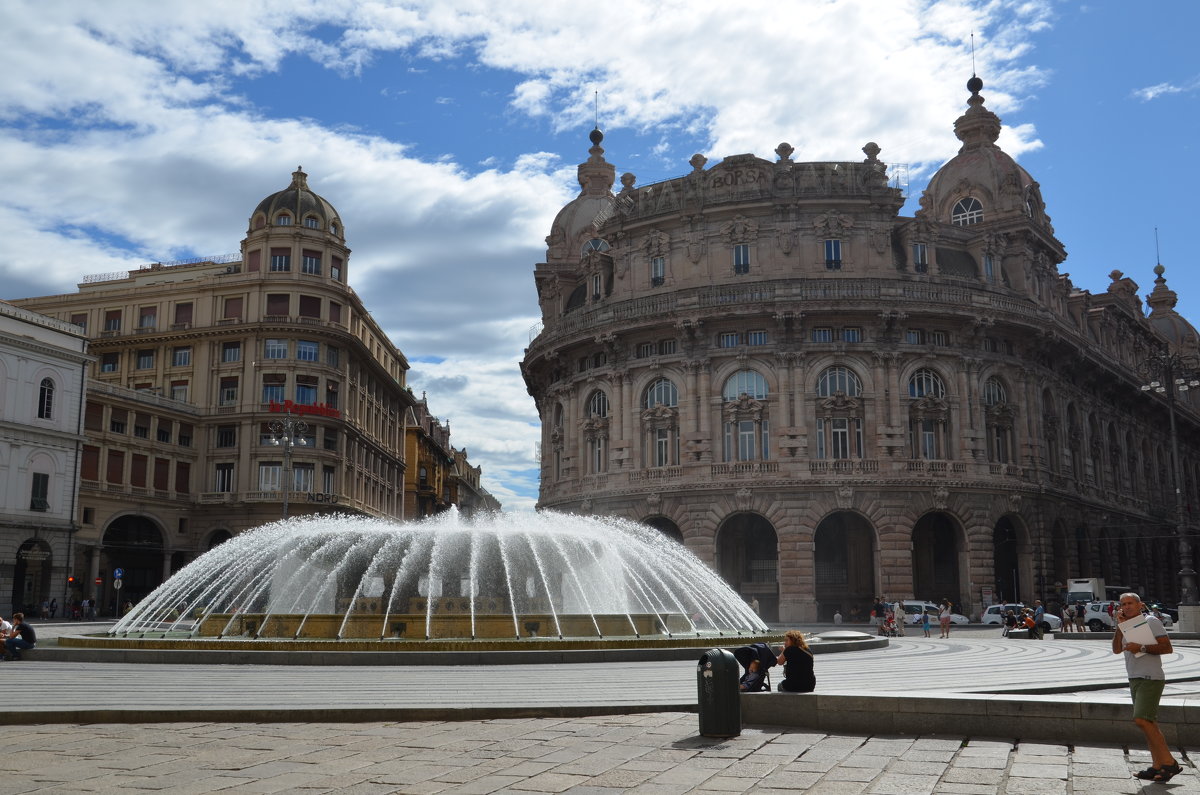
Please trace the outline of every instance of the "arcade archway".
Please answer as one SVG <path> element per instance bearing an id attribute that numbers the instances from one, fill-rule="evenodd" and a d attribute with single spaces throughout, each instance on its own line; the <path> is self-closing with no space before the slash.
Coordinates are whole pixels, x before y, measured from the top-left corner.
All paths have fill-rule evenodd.
<path id="1" fill-rule="evenodd" d="M 913 528 L 913 586 L 915 599 L 937 602 L 948 597 L 960 611 L 966 603 L 960 589 L 960 562 L 963 558 L 962 536 L 957 523 L 950 515 L 942 512 L 934 512 L 921 517 Z"/>
<path id="2" fill-rule="evenodd" d="M 760 616 L 767 621 L 777 621 L 779 613 L 778 562 L 778 536 L 772 524 L 759 514 L 742 513 L 731 516 L 720 526 L 717 536 L 717 560 L 719 573 L 748 603 L 757 598 Z"/>
<path id="3" fill-rule="evenodd" d="M 1021 601 L 1023 595 L 1029 595 L 1028 588 L 1032 578 L 1032 554 L 1028 534 L 1019 519 L 1009 516 L 1004 516 L 994 526 L 992 537 L 993 545 L 993 602 L 1014 602 Z"/>
<path id="4" fill-rule="evenodd" d="M 13 612 L 24 612 L 27 616 L 35 617 L 39 615 L 41 602 L 51 599 L 51 586 L 52 554 L 49 545 L 41 538 L 31 538 L 22 543 L 18 550 L 14 569 L 11 605 Z"/>
<path id="5" fill-rule="evenodd" d="M 868 520 L 856 513 L 841 511 L 829 515 L 818 524 L 814 538 L 815 595 L 817 602 L 817 621 L 831 622 L 835 612 L 840 611 L 845 621 L 866 617 L 877 594 L 873 528 Z"/>
<path id="6" fill-rule="evenodd" d="M 676 523 L 666 517 L 660 516 L 654 516 L 643 520 L 643 523 L 658 530 L 665 536 L 681 544 L 684 543 L 683 535 Z"/>
<path id="7" fill-rule="evenodd" d="M 106 589 L 111 588 L 112 571 L 117 568 L 123 569 L 122 586 L 119 596 L 121 602 L 131 601 L 135 604 L 163 583 L 164 563 L 163 536 L 156 523 L 146 517 L 127 515 L 114 520 L 105 531 L 102 543 L 102 575 Z M 111 600 L 115 601 L 118 596 L 113 590 L 103 595 L 97 593 L 97 601 L 102 608 Z"/>

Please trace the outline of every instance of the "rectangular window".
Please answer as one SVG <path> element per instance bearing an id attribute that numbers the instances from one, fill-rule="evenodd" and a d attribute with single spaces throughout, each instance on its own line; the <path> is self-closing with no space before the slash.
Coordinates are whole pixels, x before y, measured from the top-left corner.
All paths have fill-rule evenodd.
<path id="1" fill-rule="evenodd" d="M 312 275 L 321 275 L 321 256 L 319 252 L 307 250 L 303 250 L 302 255 L 302 273 Z"/>
<path id="2" fill-rule="evenodd" d="M 827 453 L 825 439 L 825 420 L 819 417 L 816 421 L 816 459 L 823 459 L 827 458 Z"/>
<path id="3" fill-rule="evenodd" d="M 154 366 L 154 350 L 141 350 L 137 352 L 136 365 L 137 369 L 152 369 Z"/>
<path id="4" fill-rule="evenodd" d="M 106 479 L 109 484 L 120 484 L 124 483 L 124 452 L 110 449 L 108 452 L 107 460 Z"/>
<path id="5" fill-rule="evenodd" d="M 927 273 L 929 264 L 928 257 L 928 248 L 926 243 L 914 243 L 912 246 L 912 254 L 914 270 L 919 273 Z"/>
<path id="6" fill-rule="evenodd" d="M 120 353 L 105 353 L 101 355 L 100 372 L 107 373 L 117 372 L 119 369 L 120 357 Z"/>
<path id="7" fill-rule="evenodd" d="M 286 248 L 272 248 L 270 252 L 270 271 L 275 272 L 285 272 L 290 271 L 290 250 Z"/>
<path id="8" fill-rule="evenodd" d="M 737 332 L 726 332 L 720 334 L 718 338 L 718 347 L 725 348 L 737 347 L 740 343 L 740 334 Z"/>
<path id="9" fill-rule="evenodd" d="M 296 358 L 302 361 L 317 362 L 319 359 L 319 343 L 314 341 L 300 340 L 297 341 Z"/>
<path id="10" fill-rule="evenodd" d="M 186 328 L 192 323 L 193 317 L 193 305 L 190 301 L 185 303 L 180 303 L 175 305 L 174 318 L 174 326 Z"/>
<path id="11" fill-rule="evenodd" d="M 223 319 L 227 319 L 240 320 L 243 316 L 243 298 L 239 296 L 237 297 L 228 297 L 224 299 L 223 315 Z"/>
<path id="12" fill-rule="evenodd" d="M 825 343 L 833 341 L 833 335 L 832 328 L 826 327 L 817 327 L 812 329 L 811 336 L 811 341 L 815 343 Z"/>
<path id="13" fill-rule="evenodd" d="M 177 367 L 190 366 L 191 350 L 191 346 L 186 347 L 177 347 L 173 349 L 172 358 L 172 366 Z"/>
<path id="14" fill-rule="evenodd" d="M 338 398 L 339 392 L 339 385 L 337 381 L 328 380 L 326 383 L 326 393 L 325 400 L 326 406 L 332 409 L 338 408 L 339 402 Z"/>
<path id="15" fill-rule="evenodd" d="M 100 448 L 93 446 L 83 445 L 80 474 L 81 479 L 89 481 L 97 481 L 99 477 Z"/>
<path id="16" fill-rule="evenodd" d="M 285 399 L 284 393 L 286 382 L 286 375 L 282 374 L 263 374 L 262 398 L 261 402 L 265 404 L 269 403 L 273 401 L 282 403 Z"/>
<path id="17" fill-rule="evenodd" d="M 329 494 L 336 493 L 335 480 L 336 469 L 332 466 L 323 466 L 323 480 L 322 487 L 324 493 Z"/>
<path id="18" fill-rule="evenodd" d="M 321 297 L 302 295 L 299 298 L 299 316 L 303 317 L 319 319 L 321 316 Z"/>
<path id="19" fill-rule="evenodd" d="M 237 436 L 237 426 L 230 425 L 226 426 L 218 426 L 216 430 L 216 439 L 215 446 L 219 448 L 230 448 L 236 446 Z"/>
<path id="20" fill-rule="evenodd" d="M 665 258 L 660 256 L 651 258 L 650 265 L 650 275 L 651 285 L 655 287 L 663 285 L 665 280 Z"/>
<path id="21" fill-rule="evenodd" d="M 147 483 L 147 479 L 149 460 L 147 455 L 134 453 L 131 458 L 130 481 L 131 486 L 144 488 Z"/>
<path id="22" fill-rule="evenodd" d="M 326 429 L 324 433 L 324 450 L 337 451 L 339 446 L 338 432 L 336 430 Z"/>
<path id="23" fill-rule="evenodd" d="M 174 400 L 183 402 L 187 402 L 188 399 L 189 385 L 188 381 L 172 381 L 170 387 L 170 397 Z"/>
<path id="24" fill-rule="evenodd" d="M 594 274 L 591 278 L 591 283 L 592 285 L 591 292 L 593 300 L 598 300 L 602 295 L 602 276 L 599 274 Z"/>
<path id="25" fill-rule="evenodd" d="M 267 294 L 266 301 L 266 315 L 273 317 L 287 317 L 290 312 L 290 294 Z"/>
<path id="26" fill-rule="evenodd" d="M 640 343 L 637 348 L 636 357 L 639 358 L 648 358 L 654 355 L 655 351 L 655 347 L 654 343 L 646 342 L 648 343 Z"/>
<path id="27" fill-rule="evenodd" d="M 756 456 L 756 441 L 755 422 L 751 420 L 742 420 L 737 423 L 738 447 L 738 461 L 748 461 L 755 460 Z"/>
<path id="28" fill-rule="evenodd" d="M 186 494 L 190 493 L 190 463 L 181 461 L 177 461 L 175 465 L 175 492 L 182 494 Z"/>
<path id="29" fill-rule="evenodd" d="M 110 310 L 105 312 L 104 331 L 119 331 L 121 327 L 121 310 Z"/>
<path id="30" fill-rule="evenodd" d="M 309 493 L 313 491 L 314 481 L 314 464 L 293 464 L 293 490 L 300 493 Z"/>
<path id="31" fill-rule="evenodd" d="M 340 349 L 336 347 L 326 345 L 326 365 L 333 368 L 336 368 L 340 366 Z"/>
<path id="32" fill-rule="evenodd" d="M 337 281 L 341 281 L 342 275 L 342 259 L 336 256 L 331 256 L 331 278 Z"/>
<path id="33" fill-rule="evenodd" d="M 225 342 L 222 346 L 222 363 L 231 363 L 240 361 L 241 357 L 241 342 Z"/>
<path id="34" fill-rule="evenodd" d="M 259 465 L 259 482 L 258 487 L 259 491 L 270 492 L 280 491 L 282 480 L 282 464 L 278 462 L 261 462 Z"/>
<path id="35" fill-rule="evenodd" d="M 842 329 L 842 340 L 845 342 L 854 342 L 852 343 L 862 342 L 862 329 L 859 327 L 846 327 Z"/>
<path id="36" fill-rule="evenodd" d="M 30 510 L 42 512 L 48 511 L 49 507 L 48 497 L 49 489 L 49 473 L 32 473 Z"/>
<path id="37" fill-rule="evenodd" d="M 258 272 L 261 267 L 261 250 L 256 249 L 247 252 L 247 258 L 246 263 L 248 272 Z"/>
<path id="38" fill-rule="evenodd" d="M 931 343 L 936 346 L 946 346 L 948 343 L 948 337 L 946 332 L 942 331 L 933 331 L 931 334 Z"/>
<path id="39" fill-rule="evenodd" d="M 228 493 L 233 491 L 234 477 L 234 463 L 221 463 L 214 466 L 214 491 Z"/>
<path id="40" fill-rule="evenodd" d="M 654 462 L 654 466 L 659 467 L 667 466 L 671 464 L 670 447 L 670 441 L 671 433 L 669 429 L 655 429 L 653 438 Z"/>
<path id="41" fill-rule="evenodd" d="M 285 339 L 266 339 L 264 347 L 264 357 L 267 359 L 283 359 L 287 358 L 288 352 L 288 341 Z"/>
<path id="42" fill-rule="evenodd" d="M 182 447 L 190 447 L 192 443 L 192 433 L 193 429 L 191 424 L 181 423 L 178 429 L 177 438 L 178 445 Z"/>
<path id="43" fill-rule="evenodd" d="M 138 438 L 149 439 L 149 425 L 141 424 L 143 420 L 135 420 L 135 424 L 133 430 L 133 435 Z"/>
<path id="44" fill-rule="evenodd" d="M 835 459 L 845 459 L 850 457 L 850 447 L 849 420 L 845 418 L 832 418 L 831 423 L 831 437 L 830 441 L 831 457 Z"/>
<path id="45" fill-rule="evenodd" d="M 662 340 L 658 343 L 658 351 L 659 355 L 672 355 L 676 353 L 676 340 L 672 339 Z"/>
<path id="46" fill-rule="evenodd" d="M 924 344 L 925 340 L 924 330 L 918 329 L 908 329 L 905 333 L 905 342 L 909 344 Z"/>
<path id="47" fill-rule="evenodd" d="M 219 405 L 224 406 L 236 405 L 238 398 L 238 377 L 224 377 L 220 379 L 218 399 Z"/>
<path id="48" fill-rule="evenodd" d="M 126 433 L 127 425 L 124 412 L 119 419 L 115 413 L 114 414 L 110 421 L 110 432 L 115 433 L 122 434 Z"/>
<path id="49" fill-rule="evenodd" d="M 169 489 L 169 478 L 170 460 L 163 458 L 156 458 L 154 463 L 153 486 L 156 490 L 165 491 Z"/>
<path id="50" fill-rule="evenodd" d="M 990 352 L 995 353 L 998 349 L 998 345 L 995 338 L 985 337 L 982 344 L 982 347 L 985 352 Z"/>
<path id="51" fill-rule="evenodd" d="M 995 283 L 995 269 L 993 255 L 988 254 L 983 257 L 985 279 L 990 283 Z"/>
<path id="52" fill-rule="evenodd" d="M 317 393 L 318 389 L 317 378 L 312 376 L 308 376 L 296 375 L 295 399 L 298 404 L 305 405 L 314 405 L 317 401 Z"/>
<path id="53" fill-rule="evenodd" d="M 839 239 L 828 239 L 824 241 L 825 255 L 825 263 L 827 270 L 840 270 L 842 265 L 842 241 Z"/>
<path id="54" fill-rule="evenodd" d="M 733 247 L 733 258 L 734 272 L 737 274 L 744 274 L 749 273 L 750 265 L 750 248 L 748 244 L 738 244 Z"/>
<path id="55" fill-rule="evenodd" d="M 87 328 L 87 313 L 79 313 L 77 314 L 72 314 L 71 317 L 70 322 L 84 330 Z"/>
<path id="56" fill-rule="evenodd" d="M 160 424 L 156 431 L 156 438 L 158 442 L 169 444 L 171 441 L 171 433 L 169 425 L 164 428 L 164 421 L 160 419 Z"/>
<path id="57" fill-rule="evenodd" d="M 156 328 L 157 322 L 157 307 L 141 307 L 139 315 L 139 321 L 138 325 L 139 329 L 152 329 Z"/>
<path id="58" fill-rule="evenodd" d="M 330 322 L 340 324 L 342 321 L 342 305 L 336 302 L 330 301 L 328 307 L 328 318 Z"/>
<path id="59" fill-rule="evenodd" d="M 766 330 L 754 330 L 747 333 L 747 344 L 751 346 L 759 346 L 766 345 L 768 339 Z"/>

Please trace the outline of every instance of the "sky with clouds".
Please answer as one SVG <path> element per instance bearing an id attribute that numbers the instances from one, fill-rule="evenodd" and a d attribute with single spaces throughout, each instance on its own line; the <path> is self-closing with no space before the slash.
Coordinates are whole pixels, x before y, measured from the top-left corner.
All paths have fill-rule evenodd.
<path id="1" fill-rule="evenodd" d="M 608 160 L 642 184 L 687 173 L 692 153 L 718 159 L 747 151 L 768 158 L 781 140 L 796 147 L 795 160 L 860 160 L 863 143 L 877 141 L 883 161 L 907 166 L 911 213 L 928 177 L 957 150 L 952 121 L 964 111 L 975 36 L 974 69 L 984 79 L 987 104 L 1006 124 L 999 143 L 1039 180 L 1075 285 L 1100 292 L 1118 268 L 1150 292 L 1158 227 L 1163 262 L 1184 314 L 1198 320 L 1200 277 L 1187 233 L 1194 214 L 1183 194 L 1200 121 L 1200 65 L 1192 55 L 1200 3 L 1182 0 L 1138 4 L 1033 0 L 805 0 L 754 2 L 610 0 L 601 4 L 448 0 L 405 2 L 213 0 L 200 4 L 126 0 L 92 3 L 7 0 L 0 35 L 0 257 L 1 299 L 70 292 L 85 274 L 127 270 L 149 262 L 236 252 L 258 200 L 286 186 L 297 163 L 345 221 L 352 285 L 413 365 L 409 385 L 428 392 L 432 411 L 451 422 L 453 442 L 484 467 L 484 483 L 510 509 L 530 508 L 536 500 L 538 419 L 517 368 L 538 313 L 532 274 L 557 209 L 578 192 L 574 165 L 586 158 L 587 133 L 599 119 Z"/>

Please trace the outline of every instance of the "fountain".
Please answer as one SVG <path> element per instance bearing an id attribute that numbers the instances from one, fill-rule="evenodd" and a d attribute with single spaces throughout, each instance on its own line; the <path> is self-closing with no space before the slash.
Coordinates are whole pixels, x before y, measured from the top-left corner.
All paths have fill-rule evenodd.
<path id="1" fill-rule="evenodd" d="M 632 645 L 703 646 L 755 639 L 769 633 L 767 626 L 724 581 L 683 546 L 651 528 L 623 520 L 544 512 L 487 515 L 468 520 L 453 512 L 405 525 L 332 514 L 276 522 L 235 537 L 198 558 L 154 591 L 108 631 L 110 641 L 208 648 L 298 648 L 316 643 L 322 648 L 419 650 L 457 648 L 484 643 L 491 649 L 624 647 Z"/>

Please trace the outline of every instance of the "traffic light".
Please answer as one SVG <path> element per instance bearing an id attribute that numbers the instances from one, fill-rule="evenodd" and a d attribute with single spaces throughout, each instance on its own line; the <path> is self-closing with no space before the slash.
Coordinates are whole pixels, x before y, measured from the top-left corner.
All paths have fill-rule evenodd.
<path id="1" fill-rule="evenodd" d="M 69 576 L 67 579 L 67 584 L 70 585 L 74 585 L 77 579 L 73 576 Z"/>

